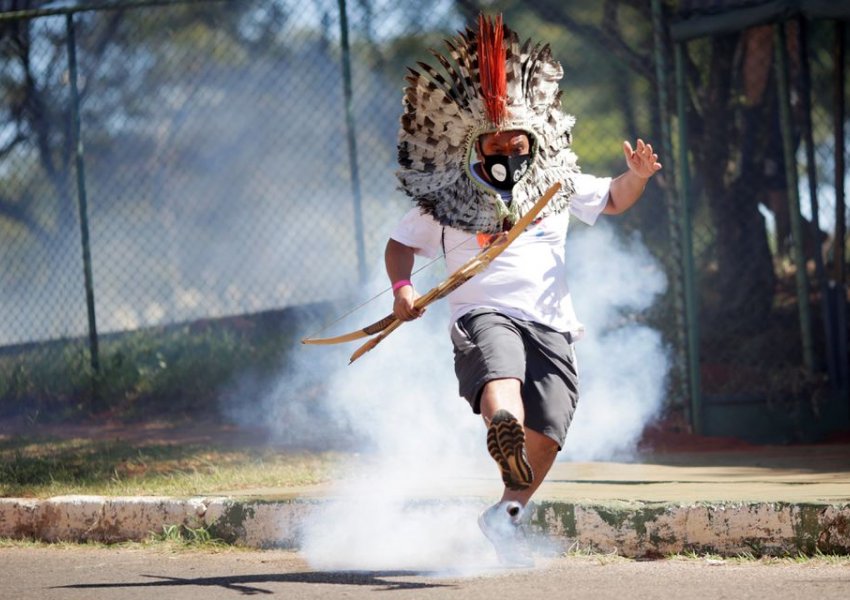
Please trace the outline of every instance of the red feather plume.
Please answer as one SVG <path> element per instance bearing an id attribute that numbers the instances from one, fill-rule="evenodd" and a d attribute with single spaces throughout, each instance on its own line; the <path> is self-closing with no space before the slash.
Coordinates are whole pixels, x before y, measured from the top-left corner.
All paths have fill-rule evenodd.
<path id="1" fill-rule="evenodd" d="M 480 81 L 487 115 L 490 121 L 498 127 L 503 123 L 507 116 L 506 49 L 503 43 L 503 36 L 504 32 L 502 15 L 497 16 L 492 20 L 480 13 L 478 20 L 478 49 Z"/>

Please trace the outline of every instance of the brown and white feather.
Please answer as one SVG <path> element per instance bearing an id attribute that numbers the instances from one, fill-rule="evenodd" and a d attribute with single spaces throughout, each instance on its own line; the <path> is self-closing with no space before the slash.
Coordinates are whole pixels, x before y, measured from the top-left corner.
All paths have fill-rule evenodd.
<path id="1" fill-rule="evenodd" d="M 503 34 L 506 57 L 507 118 L 499 126 L 489 121 L 480 82 L 477 32 L 468 29 L 446 43 L 446 54 L 432 50 L 439 67 L 421 62 L 407 74 L 398 144 L 399 178 L 400 186 L 424 212 L 434 217 L 440 224 L 471 232 L 496 232 L 502 229 L 504 221 L 516 222 L 554 182 L 559 182 L 563 185 L 541 216 L 565 211 L 574 192 L 573 178 L 579 171 L 571 145 L 571 134 L 574 118 L 562 111 L 559 83 L 563 76 L 563 68 L 552 56 L 550 47 L 526 41 L 521 44 L 516 33 L 504 25 Z M 468 165 L 477 135 L 497 129 L 520 129 L 530 132 L 536 141 L 536 153 L 528 173 L 513 187 L 513 200 L 508 208 L 497 193 L 472 179 Z"/>

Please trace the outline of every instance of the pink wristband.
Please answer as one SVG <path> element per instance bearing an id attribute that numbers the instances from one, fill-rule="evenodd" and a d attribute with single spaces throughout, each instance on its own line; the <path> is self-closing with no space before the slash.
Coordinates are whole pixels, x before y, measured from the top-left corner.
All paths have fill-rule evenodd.
<path id="1" fill-rule="evenodd" d="M 393 293 L 402 287 L 403 287 L 407 285 L 412 285 L 411 281 L 406 279 L 402 279 L 404 280 L 395 281 L 397 282 L 393 283 L 392 287 Z"/>

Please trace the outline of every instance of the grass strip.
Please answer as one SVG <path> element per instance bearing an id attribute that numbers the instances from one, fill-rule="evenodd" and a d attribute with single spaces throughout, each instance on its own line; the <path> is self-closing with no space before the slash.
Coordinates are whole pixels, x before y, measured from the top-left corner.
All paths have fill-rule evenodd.
<path id="1" fill-rule="evenodd" d="M 115 496 L 136 495 L 193 496 L 223 491 L 257 488 L 283 488 L 320 483 L 332 477 L 339 455 L 332 453 L 282 452 L 274 449 L 243 446 L 223 447 L 210 444 L 138 443 L 83 439 L 38 439 L 14 437 L 0 440 L 0 497 L 46 497 L 71 494 Z"/>

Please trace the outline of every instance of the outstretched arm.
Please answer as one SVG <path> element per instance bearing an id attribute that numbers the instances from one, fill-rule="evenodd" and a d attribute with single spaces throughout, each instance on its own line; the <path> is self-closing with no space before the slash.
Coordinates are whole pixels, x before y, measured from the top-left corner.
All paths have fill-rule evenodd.
<path id="1" fill-rule="evenodd" d="M 645 144 L 642 139 L 638 139 L 634 150 L 628 141 L 624 142 L 623 147 L 628 167 L 627 171 L 611 181 L 608 203 L 603 211 L 604 214 L 619 214 L 631 208 L 641 196 L 650 177 L 663 167 L 658 161 L 658 156 L 654 153 L 650 144 Z"/>

